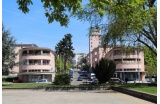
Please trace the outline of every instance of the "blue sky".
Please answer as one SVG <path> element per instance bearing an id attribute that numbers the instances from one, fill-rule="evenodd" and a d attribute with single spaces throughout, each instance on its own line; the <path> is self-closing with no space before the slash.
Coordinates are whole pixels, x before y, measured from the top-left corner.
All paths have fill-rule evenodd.
<path id="1" fill-rule="evenodd" d="M 44 14 L 45 10 L 43 9 L 42 4 L 40 1 L 41 0 L 33 0 L 33 5 L 30 6 L 30 12 L 26 14 L 22 13 L 18 8 L 18 3 L 17 5 L 16 0 L 2 0 L 2 21 L 6 29 L 10 29 L 11 35 L 17 40 L 16 43 L 19 44 L 35 44 L 39 46 L 40 47 L 47 47 L 53 49 L 51 50 L 55 50 L 55 47 L 58 42 L 63 38 L 65 34 L 70 33 L 71 33 L 73 37 L 72 38 L 73 46 L 75 50 L 73 51 L 76 53 L 88 53 L 89 51 L 88 46 L 89 48 L 88 35 L 88 29 L 90 25 L 89 22 L 86 22 L 78 20 L 75 18 L 71 18 L 68 27 L 62 27 L 61 28 L 60 23 L 56 22 L 49 24 L 47 19 Z"/>

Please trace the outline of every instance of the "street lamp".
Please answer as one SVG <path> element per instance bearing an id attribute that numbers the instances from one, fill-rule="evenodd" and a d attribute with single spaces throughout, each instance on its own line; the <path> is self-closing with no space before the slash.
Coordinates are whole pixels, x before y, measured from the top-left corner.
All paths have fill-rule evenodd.
<path id="1" fill-rule="evenodd" d="M 138 78 L 140 84 L 140 74 L 139 63 L 140 59 L 139 58 L 139 47 L 140 45 L 138 41 L 137 48 L 138 52 L 137 50 L 138 54 L 137 52 L 138 58 Z"/>

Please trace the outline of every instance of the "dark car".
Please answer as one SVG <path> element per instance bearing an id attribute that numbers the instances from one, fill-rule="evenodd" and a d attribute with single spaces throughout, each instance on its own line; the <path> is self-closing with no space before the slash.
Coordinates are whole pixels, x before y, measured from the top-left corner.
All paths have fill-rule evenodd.
<path id="1" fill-rule="evenodd" d="M 97 79 L 93 79 L 91 82 L 91 84 L 98 84 L 99 81 Z"/>
<path id="2" fill-rule="evenodd" d="M 82 76 L 79 76 L 77 80 L 78 81 L 82 81 L 83 80 Z"/>
<path id="3" fill-rule="evenodd" d="M 73 71 L 69 71 L 69 74 L 70 78 L 73 78 Z"/>

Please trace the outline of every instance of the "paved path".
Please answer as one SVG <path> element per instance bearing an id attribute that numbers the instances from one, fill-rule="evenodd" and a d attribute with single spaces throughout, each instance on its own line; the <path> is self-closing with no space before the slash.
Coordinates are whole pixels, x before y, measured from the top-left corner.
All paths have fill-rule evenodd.
<path id="1" fill-rule="evenodd" d="M 155 104 L 150 102 L 136 98 L 128 95 L 116 92 L 117 93 L 110 93 L 95 91 L 84 91 L 78 92 L 74 91 L 70 92 L 64 91 L 54 91 L 36 90 L 2 90 L 2 104 Z"/>

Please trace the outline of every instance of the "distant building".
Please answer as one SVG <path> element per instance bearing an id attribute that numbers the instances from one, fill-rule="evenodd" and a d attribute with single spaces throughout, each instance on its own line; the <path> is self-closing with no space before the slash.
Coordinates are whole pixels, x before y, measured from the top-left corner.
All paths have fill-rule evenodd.
<path id="1" fill-rule="evenodd" d="M 107 46 L 105 50 L 104 49 L 101 45 L 102 36 L 101 35 L 101 30 L 99 29 L 94 29 L 94 28 L 90 30 L 89 41 L 89 52 L 86 57 L 87 64 L 92 68 L 93 67 L 95 67 L 96 63 L 98 63 L 102 57 L 108 59 L 114 60 L 116 63 L 116 71 L 114 75 L 114 77 L 116 77 L 120 78 L 124 80 L 126 76 L 129 80 L 136 81 L 140 80 L 139 79 L 142 81 L 145 81 L 145 77 L 144 60 L 144 54 L 143 50 L 139 50 L 139 52 L 141 53 L 137 54 L 137 48 L 132 47 L 131 51 L 132 50 L 133 52 L 128 55 L 127 53 L 126 55 L 126 50 L 124 47 L 122 52 L 122 47 L 115 47 Z M 138 77 L 140 76 L 140 78 Z"/>
<path id="2" fill-rule="evenodd" d="M 81 65 L 81 59 L 86 57 L 86 54 L 84 53 L 78 53 L 76 54 L 75 55 L 72 60 L 72 64 L 76 67 L 78 66 L 81 67 L 80 63 Z"/>
<path id="3" fill-rule="evenodd" d="M 21 62 L 22 63 L 18 66 L 13 68 L 13 71 L 17 73 L 19 78 L 22 82 L 36 82 L 37 80 L 44 79 L 48 79 L 48 81 L 52 82 L 54 81 L 55 73 L 55 54 L 52 50 L 48 48 L 38 47 L 37 45 L 33 44 L 16 44 L 15 47 L 15 52 L 19 52 L 18 53 L 17 57 L 15 61 L 17 62 Z"/>
<path id="4" fill-rule="evenodd" d="M 107 52 L 108 53 L 111 49 L 112 48 L 108 46 L 104 51 L 104 48 L 101 46 L 97 46 L 99 47 L 94 48 L 91 52 L 87 54 L 86 59 L 88 65 L 90 65 L 90 67 L 95 67 L 96 63 L 97 63 L 102 59 L 100 58 L 104 58 Z M 91 58 L 91 59 L 90 60 L 90 58 Z"/>
<path id="5" fill-rule="evenodd" d="M 89 56 L 88 54 L 89 58 L 88 57 L 89 61 L 90 62 L 88 62 L 91 67 L 92 67 L 92 62 L 93 64 L 92 60 L 93 56 L 92 55 L 94 54 L 90 54 L 93 50 L 94 49 L 100 46 L 101 46 L 101 39 L 102 41 L 101 37 L 102 39 L 102 34 L 100 29 L 93 28 L 90 30 L 89 39 Z"/>

